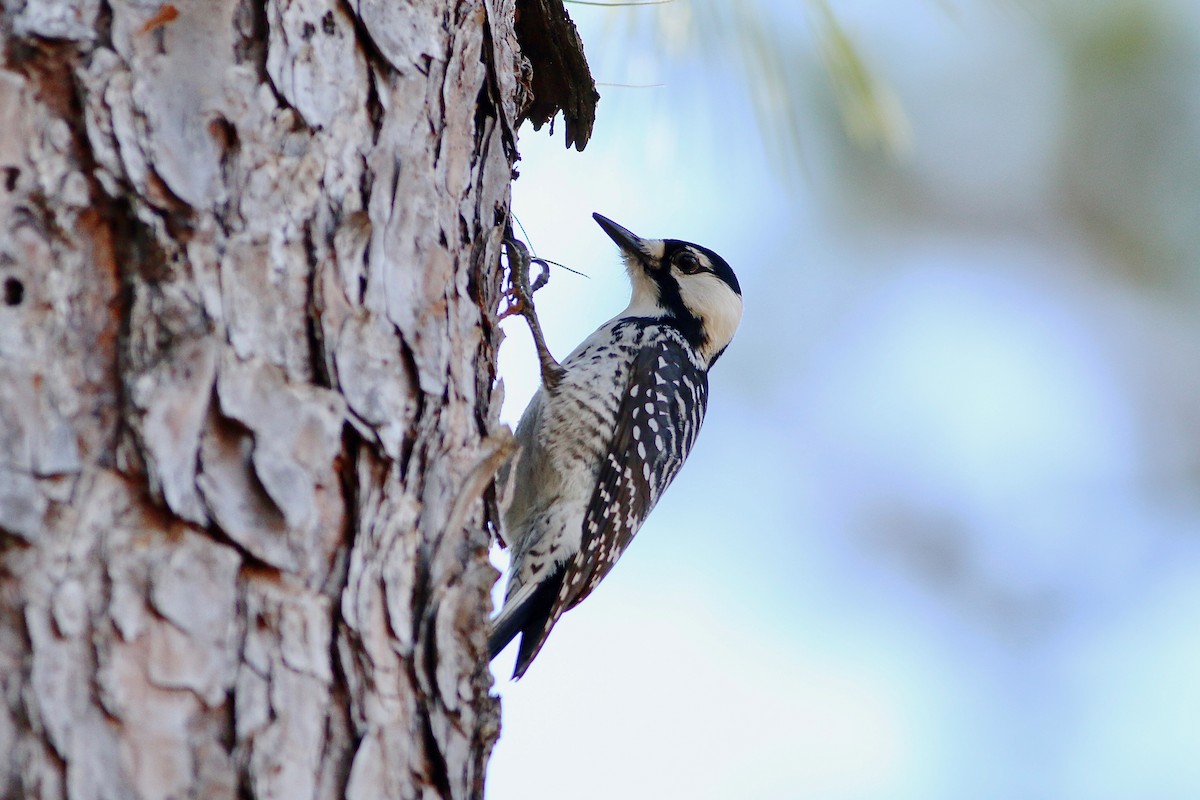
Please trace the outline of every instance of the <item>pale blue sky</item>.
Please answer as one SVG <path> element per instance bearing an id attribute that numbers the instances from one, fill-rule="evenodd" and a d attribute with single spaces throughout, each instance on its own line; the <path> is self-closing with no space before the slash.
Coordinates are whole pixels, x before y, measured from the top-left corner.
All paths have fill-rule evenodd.
<path id="1" fill-rule="evenodd" d="M 514 207 L 538 253 L 585 272 L 589 280 L 558 270 L 536 300 L 550 346 L 559 357 L 626 304 L 629 289 L 612 244 L 589 216 L 596 210 L 639 234 L 693 240 L 723 254 L 742 279 L 747 311 L 738 337 L 714 372 L 708 420 L 693 455 L 616 569 L 583 605 L 565 616 L 522 682 L 510 683 L 512 651 L 495 661 L 505 726 L 489 770 L 488 798 L 713 798 L 1145 800 L 1200 796 L 1200 296 L 1146 279 L 1080 210 L 1126 200 L 1108 184 L 1088 137 L 1120 139 L 1120 129 L 1079 128 L 1068 52 L 1057 26 L 1087 32 L 1117 1 L 1033 14 L 1016 3 L 834 3 L 850 34 L 908 111 L 912 150 L 897 166 L 857 155 L 837 139 L 829 105 L 815 92 L 801 176 L 771 167 L 720 63 L 660 67 L 638 44 L 605 37 L 602 14 L 571 6 L 599 81 L 666 80 L 658 89 L 604 89 L 594 140 L 582 154 L 562 149 L 561 138 L 523 129 Z M 507 421 L 514 423 L 536 385 L 536 361 L 523 322 L 514 320 L 501 351 Z M 702 106 L 705 81 L 721 88 L 721 115 Z M 1198 25 L 1175 48 L 1195 54 Z M 1130 159 L 1143 140 L 1129 135 Z"/>

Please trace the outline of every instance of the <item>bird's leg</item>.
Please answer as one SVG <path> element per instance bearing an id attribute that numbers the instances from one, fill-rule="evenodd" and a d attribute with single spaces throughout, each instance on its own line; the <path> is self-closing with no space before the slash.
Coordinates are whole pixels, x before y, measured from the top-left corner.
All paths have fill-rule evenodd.
<path id="1" fill-rule="evenodd" d="M 525 244 L 513 237 L 510 231 L 504 242 L 510 273 L 509 307 L 501 314 L 501 319 L 516 314 L 523 316 L 529 326 L 538 355 L 543 385 L 548 391 L 554 389 L 561 380 L 564 370 L 553 357 L 548 348 L 533 303 L 533 293 L 548 281 L 548 269 L 544 262 L 538 261 L 543 270 L 531 287 L 529 274 L 532 261 Z"/>

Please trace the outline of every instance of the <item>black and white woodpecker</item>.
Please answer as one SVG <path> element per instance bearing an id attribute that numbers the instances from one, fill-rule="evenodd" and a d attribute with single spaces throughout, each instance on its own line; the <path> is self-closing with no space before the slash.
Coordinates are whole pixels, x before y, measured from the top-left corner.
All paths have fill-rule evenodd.
<path id="1" fill-rule="evenodd" d="M 519 243 L 508 242 L 516 306 L 530 324 L 541 365 L 542 385 L 524 412 L 516 430 L 518 453 L 500 475 L 501 485 L 511 481 L 511 498 L 502 515 L 512 560 L 503 608 L 492 624 L 489 645 L 492 659 L 519 633 L 522 637 L 513 677 L 522 677 L 561 615 L 584 599 L 615 564 L 679 470 L 696 440 L 707 406 L 708 372 L 730 343 L 741 319 L 743 303 L 737 278 L 727 263 L 712 250 L 682 241 L 643 239 L 597 213 L 594 220 L 618 244 L 633 288 L 629 306 L 587 338 L 559 365 L 549 353 L 533 310 L 528 283 L 529 258 Z"/>

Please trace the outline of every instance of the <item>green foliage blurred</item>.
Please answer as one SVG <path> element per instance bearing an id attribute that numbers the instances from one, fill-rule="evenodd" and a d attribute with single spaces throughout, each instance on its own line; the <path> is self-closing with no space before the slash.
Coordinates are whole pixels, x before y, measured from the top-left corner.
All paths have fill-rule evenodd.
<path id="1" fill-rule="evenodd" d="M 1200 293 L 1200 205 L 1200 158 L 1195 158 L 1195 142 L 1200 141 L 1200 100 L 1193 77 L 1200 72 L 1200 37 L 1186 16 L 1186 3 L 1167 0 L 1065 0 L 1047 5 L 976 0 L 1001 15 L 1024 15 L 1057 52 L 1065 79 L 1057 151 L 1064 214 L 1085 228 L 1128 271 L 1127 278 L 1165 289 Z M 648 86 L 683 95 L 707 109 L 714 126 L 730 127 L 728 81 L 733 77 L 749 105 L 762 146 L 787 176 L 803 178 L 807 143 L 825 121 L 835 121 L 847 143 L 859 152 L 846 157 L 875 163 L 878 170 L 902 169 L 912 152 L 914 135 L 906 104 L 890 83 L 889 67 L 859 41 L 841 11 L 826 0 L 797 3 L 762 0 L 659 0 L 605 3 L 572 1 L 573 6 L 608 6 L 608 37 L 587 45 L 603 93 Z M 953 23 L 964 0 L 914 0 L 921 9 L 935 8 Z"/>

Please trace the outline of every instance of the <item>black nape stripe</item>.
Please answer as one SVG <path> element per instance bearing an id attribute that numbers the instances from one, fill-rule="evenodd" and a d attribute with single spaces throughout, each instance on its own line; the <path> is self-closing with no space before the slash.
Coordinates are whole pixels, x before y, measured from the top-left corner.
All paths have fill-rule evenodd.
<path id="1" fill-rule="evenodd" d="M 678 284 L 667 268 L 653 273 L 653 277 L 658 285 L 660 305 L 668 311 L 668 316 L 661 318 L 658 322 L 675 327 L 694 348 L 698 349 L 706 343 L 706 338 L 701 320 L 690 312 L 683 302 Z"/>

